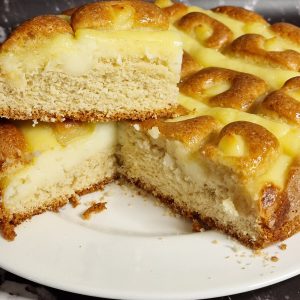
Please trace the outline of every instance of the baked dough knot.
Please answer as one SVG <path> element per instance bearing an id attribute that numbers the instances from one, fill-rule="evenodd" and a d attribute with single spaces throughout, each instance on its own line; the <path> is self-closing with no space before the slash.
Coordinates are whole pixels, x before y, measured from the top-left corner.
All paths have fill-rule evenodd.
<path id="1" fill-rule="evenodd" d="M 246 23 L 257 23 L 268 24 L 266 20 L 260 15 L 254 12 L 241 7 L 227 6 L 221 6 L 214 8 L 211 10 L 217 13 L 224 14 L 228 16 L 233 19 Z"/>
<path id="2" fill-rule="evenodd" d="M 206 90 L 210 89 L 214 86 L 225 84 L 228 85 L 228 89 L 218 94 L 208 98 L 207 101 L 208 105 L 222 107 L 232 108 L 244 111 L 249 110 L 259 97 L 263 96 L 267 92 L 268 88 L 267 84 L 261 79 L 253 75 L 222 68 L 210 67 L 201 70 L 188 78 L 179 84 L 180 92 L 187 95 L 200 100 L 205 101 L 205 94 Z"/>
<path id="3" fill-rule="evenodd" d="M 203 156 L 218 164 L 228 167 L 243 180 L 247 181 L 252 178 L 264 174 L 272 162 L 279 154 L 279 143 L 277 139 L 273 134 L 263 127 L 254 123 L 246 121 L 235 121 L 223 127 L 215 141 L 205 144 L 200 151 Z M 231 151 L 238 147 L 243 148 L 241 152 Z"/>
<path id="4" fill-rule="evenodd" d="M 269 51 L 265 49 L 265 46 L 268 41 L 266 38 L 258 34 L 246 34 L 234 40 L 229 47 L 225 51 L 228 55 L 244 59 L 253 62 L 257 64 L 261 64 L 273 67 L 287 70 L 298 71 L 300 70 L 300 54 L 296 51 L 288 49 L 289 50 L 275 51 Z"/>
<path id="5" fill-rule="evenodd" d="M 199 12 L 191 12 L 182 17 L 177 23 L 177 27 L 181 30 L 200 41 L 204 46 L 210 48 L 219 49 L 223 48 L 231 42 L 233 38 L 233 34 L 231 30 L 227 26 L 203 13 Z M 211 31 L 211 34 L 207 37 L 207 33 Z"/>
<path id="6" fill-rule="evenodd" d="M 269 116 L 277 118 L 281 118 L 287 121 L 292 124 L 300 125 L 300 99 L 296 99 L 297 92 L 300 98 L 300 77 L 295 77 L 286 81 L 282 88 L 278 90 L 273 92 L 267 96 L 261 104 L 259 108 L 259 112 Z"/>
<path id="7" fill-rule="evenodd" d="M 161 8 L 151 3 L 135 0 L 131 1 L 109 1 L 87 4 L 75 10 L 71 17 L 71 24 L 74 30 L 83 29 L 123 30 L 136 29 L 144 29 L 167 30 L 169 27 L 169 22 L 168 15 Z"/>
<path id="8" fill-rule="evenodd" d="M 73 31 L 69 23 L 62 18 L 58 16 L 48 15 L 43 16 L 39 16 L 25 22 L 19 26 L 15 29 L 7 40 L 3 43 L 1 47 L 1 51 L 12 51 L 15 49 L 24 47 L 26 44 L 30 43 L 33 49 L 35 45 L 39 45 L 43 39 L 50 39 L 54 37 L 59 34 L 73 34 Z"/>
<path id="9" fill-rule="evenodd" d="M 164 12 L 169 16 L 169 19 L 171 23 L 174 23 L 184 16 L 184 15 L 188 13 L 188 7 L 182 3 L 175 3 L 171 5 L 163 8 Z"/>
<path id="10" fill-rule="evenodd" d="M 292 24 L 281 22 L 280 23 L 276 23 L 270 26 L 270 29 L 278 36 L 279 36 L 284 39 L 288 40 L 293 43 L 297 44 L 299 47 L 300 43 L 300 28 Z"/>
<path id="11" fill-rule="evenodd" d="M 219 131 L 220 124 L 215 118 L 211 116 L 204 115 L 202 116 L 198 116 L 187 119 L 175 121 L 174 120 L 170 121 L 162 119 L 151 119 L 141 122 L 140 125 L 144 131 L 157 127 L 159 133 L 167 139 L 176 140 L 180 142 L 192 152 L 197 151 L 208 140 Z"/>

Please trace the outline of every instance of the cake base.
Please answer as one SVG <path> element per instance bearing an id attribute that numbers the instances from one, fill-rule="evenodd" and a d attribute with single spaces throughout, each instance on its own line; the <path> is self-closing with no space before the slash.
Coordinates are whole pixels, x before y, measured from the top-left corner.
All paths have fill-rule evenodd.
<path id="1" fill-rule="evenodd" d="M 9 221 L 3 212 L 0 207 L 0 211 L 2 214 L 2 219 L 1 217 L 0 227 L 2 235 L 6 240 L 12 241 L 16 236 L 15 227 L 26 220 L 30 219 L 34 216 L 42 213 L 48 211 L 58 212 L 60 208 L 64 206 L 69 202 L 72 197 L 80 196 L 97 191 L 98 190 L 102 190 L 105 186 L 107 184 L 113 181 L 115 177 L 108 177 L 99 182 L 88 187 L 84 189 L 76 191 L 72 196 L 62 197 L 58 199 L 51 201 L 51 203 L 41 206 L 29 213 L 19 214 L 14 214 Z"/>

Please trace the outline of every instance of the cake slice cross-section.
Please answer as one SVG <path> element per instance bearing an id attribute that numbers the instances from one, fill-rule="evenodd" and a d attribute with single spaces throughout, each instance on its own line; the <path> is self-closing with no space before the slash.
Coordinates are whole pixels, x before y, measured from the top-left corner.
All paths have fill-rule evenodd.
<path id="1" fill-rule="evenodd" d="M 4 237 L 10 240 L 15 236 L 14 227 L 32 216 L 47 210 L 56 210 L 67 203 L 73 197 L 99 189 L 114 178 L 116 170 L 115 148 L 117 141 L 115 124 L 110 122 L 104 123 L 87 123 L 69 122 L 49 124 L 45 123 L 40 123 L 33 127 L 31 122 L 2 122 L 0 126 L 0 190 L 1 194 L 0 201 L 0 224 Z"/>
<path id="2" fill-rule="evenodd" d="M 161 116 L 170 116 L 177 105 L 178 89 L 176 85 L 178 83 L 182 57 L 182 44 L 177 33 L 169 29 L 169 19 L 166 13 L 154 4 L 140 1 L 108 1 L 88 4 L 61 15 L 48 15 L 35 17 L 19 26 L 1 46 L 0 51 L 0 113 L 2 117 L 18 120 L 34 119 L 48 121 L 71 119 L 79 121 L 103 121 L 133 119 L 139 120 Z"/>

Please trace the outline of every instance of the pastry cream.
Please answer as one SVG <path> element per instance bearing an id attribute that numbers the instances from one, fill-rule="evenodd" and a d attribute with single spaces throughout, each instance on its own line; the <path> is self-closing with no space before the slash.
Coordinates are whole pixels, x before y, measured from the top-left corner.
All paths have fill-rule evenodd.
<path id="1" fill-rule="evenodd" d="M 97 62 L 102 59 L 107 60 L 112 59 L 121 64 L 123 59 L 143 59 L 163 64 L 172 72 L 179 73 L 181 67 L 182 43 L 177 33 L 170 31 L 111 31 L 99 31 L 91 29 L 81 29 L 76 31 L 75 36 L 68 34 L 61 34 L 50 40 L 42 40 L 38 45 L 34 44 L 29 52 L 28 47 L 20 48 L 13 52 L 8 53 L 4 52 L 0 53 L 0 71 L 9 79 L 15 80 L 24 76 L 24 73 L 33 73 L 39 71 L 62 71 L 70 75 L 79 76 L 98 66 Z"/>

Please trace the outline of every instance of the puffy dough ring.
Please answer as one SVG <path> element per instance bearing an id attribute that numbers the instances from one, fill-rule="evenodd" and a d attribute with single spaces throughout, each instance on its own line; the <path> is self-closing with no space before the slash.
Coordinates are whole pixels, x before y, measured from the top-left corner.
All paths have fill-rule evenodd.
<path id="1" fill-rule="evenodd" d="M 263 114 L 279 117 L 284 119 L 292 123 L 300 125 L 300 102 L 292 97 L 287 93 L 300 89 L 300 77 L 294 77 L 286 82 L 282 88 L 270 94 L 265 98 L 260 107 L 260 112 L 265 113 Z"/>
<path id="2" fill-rule="evenodd" d="M 29 42 L 33 44 L 41 42 L 45 38 L 52 38 L 57 35 L 65 33 L 69 34 L 73 34 L 73 31 L 70 25 L 66 21 L 59 17 L 50 15 L 43 16 L 39 16 L 25 22 L 16 28 L 11 35 L 2 45 L 1 50 L 6 51 L 19 47 L 21 47 Z"/>
<path id="3" fill-rule="evenodd" d="M 281 38 L 286 39 L 296 44 L 300 45 L 300 28 L 294 25 L 288 23 L 280 22 L 281 23 L 276 23 L 270 26 L 270 28 L 275 34 L 280 36 Z"/>
<path id="4" fill-rule="evenodd" d="M 177 24 L 177 27 L 182 30 L 189 34 L 189 35 L 196 36 L 195 31 L 197 27 L 205 26 L 205 25 L 211 28 L 212 32 L 211 36 L 206 39 L 204 43 L 206 47 L 218 49 L 223 48 L 231 42 L 233 38 L 233 34 L 231 30 L 227 26 L 216 20 L 200 12 L 191 12 L 186 15 L 179 20 Z"/>
<path id="5" fill-rule="evenodd" d="M 277 139 L 273 134 L 263 127 L 257 124 L 245 121 L 236 121 L 228 124 L 222 129 L 217 139 L 215 144 L 210 143 L 204 146 L 201 150 L 202 155 L 216 162 L 229 167 L 233 169 L 235 173 L 241 176 L 242 179 L 247 179 L 253 176 L 258 176 L 266 171 L 269 167 L 271 162 L 278 154 L 279 144 Z M 227 156 L 217 147 L 224 136 L 231 136 L 233 135 L 237 135 L 242 137 L 247 147 L 246 155 L 241 156 Z"/>
<path id="6" fill-rule="evenodd" d="M 186 14 L 187 14 L 188 10 L 188 7 L 182 3 L 175 3 L 170 6 L 163 8 L 163 9 L 167 15 L 168 15 L 171 22 L 172 23 L 176 22 L 179 19 Z"/>
<path id="7" fill-rule="evenodd" d="M 263 17 L 258 14 L 254 12 L 241 7 L 227 6 L 220 6 L 213 9 L 211 10 L 214 11 L 214 12 L 224 14 L 232 18 L 245 23 L 257 23 L 268 24 Z"/>
<path id="8" fill-rule="evenodd" d="M 184 120 L 168 122 L 164 120 L 160 119 L 155 120 L 153 119 L 142 122 L 141 126 L 144 130 L 148 130 L 156 126 L 161 134 L 168 139 L 176 140 L 182 143 L 192 151 L 197 151 L 207 140 L 211 135 L 217 132 L 220 126 L 219 122 L 211 116 L 204 115 Z"/>
<path id="9" fill-rule="evenodd" d="M 256 76 L 231 70 L 220 68 L 212 67 L 203 69 L 185 80 L 179 86 L 181 92 L 195 98 L 202 98 L 206 88 L 212 85 L 222 83 L 229 83 L 230 88 L 227 90 L 215 96 L 211 97 L 208 101 L 209 105 L 215 106 L 233 108 L 246 111 L 253 105 L 256 100 L 266 92 L 268 87 L 264 81 Z"/>
<path id="10" fill-rule="evenodd" d="M 258 63 L 289 70 L 298 71 L 300 70 L 300 53 L 293 50 L 275 51 L 266 51 L 264 48 L 264 44 L 266 40 L 263 36 L 256 34 L 246 34 L 234 40 L 228 48 L 226 52 L 233 56 L 239 57 L 253 61 L 254 63 Z"/>
<path id="11" fill-rule="evenodd" d="M 160 30 L 167 30 L 169 27 L 169 22 L 168 15 L 159 7 L 151 3 L 139 1 L 109 1 L 87 4 L 79 8 L 72 14 L 71 21 L 72 26 L 75 31 L 79 29 L 109 29 L 124 30 L 134 28 L 152 28 Z"/>

